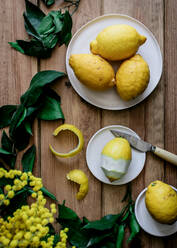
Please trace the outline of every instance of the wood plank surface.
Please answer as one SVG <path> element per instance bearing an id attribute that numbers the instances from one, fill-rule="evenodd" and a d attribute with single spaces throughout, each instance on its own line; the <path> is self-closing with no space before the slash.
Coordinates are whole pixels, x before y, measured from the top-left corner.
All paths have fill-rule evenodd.
<path id="1" fill-rule="evenodd" d="M 141 103 L 134 107 L 123 111 L 112 111 L 102 110 L 93 106 L 81 99 L 71 86 L 67 84 L 68 80 L 67 78 L 57 81 L 53 87 L 61 97 L 62 107 L 65 117 L 65 123 L 73 124 L 83 131 L 85 143 L 83 151 L 74 158 L 64 159 L 58 159 L 49 151 L 49 142 L 59 151 L 66 151 L 76 146 L 78 140 L 71 132 L 63 132 L 57 138 L 52 136 L 53 131 L 62 123 L 61 121 L 41 122 L 36 121 L 33 128 L 34 136 L 30 143 L 36 143 L 37 149 L 37 158 L 35 168 L 35 174 L 42 177 L 44 185 L 48 190 L 55 194 L 57 199 L 61 202 L 66 199 L 66 205 L 76 211 L 79 216 L 85 216 L 91 220 L 95 220 L 106 214 L 116 213 L 120 211 L 123 206 L 121 202 L 126 186 L 114 186 L 103 184 L 94 177 L 90 172 L 86 163 L 86 148 L 89 140 L 94 133 L 99 129 L 105 126 L 115 124 L 124 125 L 134 130 L 143 139 L 153 144 L 166 149 L 177 154 L 177 72 L 176 68 L 177 60 L 177 0 L 108 0 L 81 0 L 78 10 L 73 16 L 73 34 L 83 25 L 92 19 L 103 14 L 116 13 L 125 14 L 134 17 L 146 25 L 152 32 L 159 43 L 164 60 L 163 75 L 157 87 L 151 95 Z M 1 60 L 0 75 L 0 106 L 8 104 L 18 104 L 21 95 L 29 86 L 32 77 L 38 70 L 52 70 L 65 71 L 65 64 L 66 46 L 56 47 L 53 52 L 51 58 L 38 61 L 34 58 L 22 54 L 10 48 L 7 42 L 19 39 L 25 39 L 28 37 L 25 31 L 22 14 L 25 9 L 25 5 L 23 0 L 0 0 L 0 45 Z M 177 169 L 172 165 L 167 163 L 151 154 L 147 154 L 145 166 L 140 175 L 132 182 L 133 198 L 135 199 L 142 190 L 153 180 L 161 180 L 177 187 Z M 76 200 L 76 194 L 78 189 L 77 185 L 67 180 L 66 175 L 71 169 L 81 169 L 88 175 L 89 181 L 89 192 L 85 199 L 81 201 Z M 177 241 L 177 235 L 175 234 L 169 238 L 159 238 L 149 235 L 141 229 L 140 238 L 142 248 L 175 248 Z M 57 0 L 53 6 L 47 9 L 41 1 L 33 0 L 30 1 L 37 4 L 47 13 L 49 10 L 58 9 L 63 5 L 63 0 Z M 20 160 L 20 156 L 17 163 L 17 168 L 19 168 Z M 128 247 L 125 241 L 123 247 Z M 140 246 L 131 246 L 134 248 Z M 127 232 L 126 237 L 130 234 Z"/>
<path id="2" fill-rule="evenodd" d="M 41 122 L 41 173 L 45 186 L 54 193 L 56 194 L 58 200 L 61 201 L 66 200 L 67 206 L 71 207 L 81 216 L 85 215 L 90 219 L 100 218 L 101 214 L 101 183 L 92 176 L 86 165 L 86 160 L 85 156 L 87 143 L 90 138 L 100 127 L 100 110 L 95 107 L 88 104 L 79 97 L 72 87 L 68 88 L 64 83 L 69 80 L 67 78 L 62 81 L 55 84 L 55 89 L 60 95 L 62 99 L 62 108 L 66 119 L 65 123 L 73 124 L 83 131 L 85 142 L 84 149 L 80 154 L 73 158 L 65 159 L 58 159 L 52 154 L 48 147 L 49 143 L 54 144 L 56 150 L 61 150 L 61 143 L 64 149 L 67 149 L 76 145 L 76 141 L 72 135 L 68 137 L 68 135 L 64 134 L 57 139 L 52 137 L 52 133 L 56 127 L 62 123 L 56 121 L 51 123 L 45 122 Z M 92 1 L 82 0 L 77 13 L 73 16 L 74 20 L 73 31 L 74 32 L 84 24 L 93 18 L 100 15 L 100 0 Z M 78 188 L 78 186 L 66 180 L 66 174 L 73 169 L 81 169 L 85 171 L 89 178 L 89 192 L 87 197 L 82 201 L 76 200 L 76 195 Z M 40 62 L 40 70 L 52 69 L 65 71 L 65 55 L 66 49 L 64 46 L 56 49 L 51 58 Z M 55 4 L 54 9 L 58 9 L 60 5 Z"/>
<path id="3" fill-rule="evenodd" d="M 176 82 L 177 76 L 176 66 L 177 62 L 177 49 L 176 51 L 177 43 L 177 1 L 173 0 L 171 1 L 165 1 L 165 58 L 164 62 L 165 70 L 165 90 L 164 94 L 165 98 L 165 123 L 164 121 L 165 129 L 165 148 L 173 153 L 177 154 L 177 86 Z M 177 169 L 169 163 L 165 163 L 165 181 L 168 183 L 177 187 Z M 172 238 L 165 238 L 165 247 L 176 247 L 177 241 L 177 235 L 173 235 Z"/>
<path id="4" fill-rule="evenodd" d="M 25 56 L 11 48 L 8 42 L 14 41 L 18 39 L 27 39 L 28 37 L 24 28 L 23 13 L 25 9 L 25 2 L 17 0 L 12 1 L 10 0 L 2 0 L 0 3 L 0 45 L 1 63 L 0 70 L 0 106 L 10 104 L 20 104 L 20 97 L 27 89 L 33 76 L 37 73 L 37 62 L 36 58 Z M 33 143 L 34 142 L 38 148 L 37 122 L 35 122 L 33 130 L 34 134 L 34 138 L 30 141 Z M 20 168 L 21 154 L 20 152 L 17 161 L 17 167 Z M 35 174 L 39 172 L 37 165 L 35 168 Z M 34 0 L 30 2 L 36 3 L 38 1 Z M 36 160 L 36 164 L 39 162 Z"/>

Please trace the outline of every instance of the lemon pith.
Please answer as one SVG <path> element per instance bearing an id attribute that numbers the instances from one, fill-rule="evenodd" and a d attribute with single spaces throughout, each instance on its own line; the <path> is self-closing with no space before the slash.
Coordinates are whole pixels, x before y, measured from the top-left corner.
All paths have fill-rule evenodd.
<path id="1" fill-rule="evenodd" d="M 158 222 L 166 224 L 170 224 L 174 223 L 177 219 L 177 194 L 173 188 L 169 185 L 165 183 L 158 180 L 153 182 L 148 186 L 145 197 L 145 200 L 146 206 L 149 212 L 155 220 L 156 219 Z"/>
<path id="2" fill-rule="evenodd" d="M 79 192 L 78 192 L 76 196 L 78 200 L 80 200 L 84 198 L 88 192 L 88 179 L 86 175 L 83 171 L 78 169 L 73 169 L 75 170 L 71 170 L 67 175 L 67 179 L 79 184 L 80 184 Z"/>
<path id="3" fill-rule="evenodd" d="M 113 69 L 111 65 L 105 60 L 99 56 L 91 54 L 72 54 L 69 59 L 69 63 L 79 81 L 89 88 L 96 90 L 105 90 L 110 88 L 114 86 L 115 84 L 115 74 Z"/>
<path id="4" fill-rule="evenodd" d="M 148 85 L 150 76 L 150 73 L 148 65 L 146 62 L 140 55 L 136 54 L 136 55 L 129 59 L 124 61 L 120 66 L 116 74 L 116 81 L 117 91 L 121 98 L 124 100 L 128 101 L 135 98 L 139 95 L 145 90 Z"/>
<path id="5" fill-rule="evenodd" d="M 97 35 L 96 39 L 91 42 L 90 45 L 90 49 L 93 54 L 97 54 L 102 56 L 102 57 L 112 61 L 121 60 L 128 58 L 134 55 L 137 51 L 139 47 L 140 46 L 146 41 L 146 37 L 142 35 L 139 34 L 136 30 L 136 29 L 129 25 L 123 24 L 116 24 L 118 25 L 113 25 L 109 26 L 104 29 Z"/>
<path id="6" fill-rule="evenodd" d="M 127 171 L 131 161 L 131 148 L 128 141 L 126 139 L 122 138 L 115 138 L 111 140 L 110 140 L 104 147 L 101 154 L 101 167 L 105 175 L 111 182 L 121 178 L 122 176 L 126 174 Z"/>
<path id="7" fill-rule="evenodd" d="M 60 157 L 66 158 L 75 156 L 77 154 L 82 150 L 84 144 L 84 140 L 82 132 L 75 126 L 70 124 L 64 124 L 60 126 L 54 130 L 53 135 L 56 136 L 57 136 L 59 132 L 66 130 L 72 131 L 78 138 L 79 141 L 77 147 L 69 152 L 67 153 L 62 153 L 58 152 L 53 148 L 51 144 L 49 144 L 49 147 L 51 151 L 55 156 Z"/>

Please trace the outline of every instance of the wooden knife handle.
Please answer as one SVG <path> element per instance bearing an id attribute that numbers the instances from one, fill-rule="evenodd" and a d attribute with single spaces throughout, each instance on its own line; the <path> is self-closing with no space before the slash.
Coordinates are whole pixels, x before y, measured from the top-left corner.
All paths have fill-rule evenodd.
<path id="1" fill-rule="evenodd" d="M 165 160 L 177 166 L 177 155 L 176 155 L 161 148 L 157 147 L 155 147 L 154 151 L 153 149 L 154 154 L 155 154 Z"/>

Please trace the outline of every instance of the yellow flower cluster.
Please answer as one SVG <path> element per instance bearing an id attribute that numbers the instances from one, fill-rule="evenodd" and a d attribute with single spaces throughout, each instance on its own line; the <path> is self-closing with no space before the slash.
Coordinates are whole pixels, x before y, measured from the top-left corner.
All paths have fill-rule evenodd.
<path id="1" fill-rule="evenodd" d="M 43 237 L 47 235 L 49 231 L 47 224 L 55 222 L 53 216 L 56 212 L 56 204 L 51 204 L 50 206 L 51 210 L 45 207 L 46 202 L 41 191 L 36 193 L 36 202 L 31 204 L 31 206 L 22 206 L 21 209 L 17 209 L 13 216 L 14 217 L 9 217 L 6 221 L 0 218 L 0 246 L 1 244 L 5 247 L 36 247 L 49 248 L 53 247 L 54 236 L 50 236 L 46 241 L 41 241 Z M 69 230 L 67 229 L 60 231 L 61 237 L 61 241 L 55 246 L 59 248 L 66 248 L 67 237 L 66 232 Z"/>
<path id="2" fill-rule="evenodd" d="M 4 177 L 4 178 L 8 178 L 13 180 L 12 185 L 6 185 L 4 188 L 5 194 L 0 194 L 0 206 L 3 204 L 7 206 L 10 204 L 10 198 L 11 200 L 14 196 L 16 191 L 18 191 L 22 189 L 27 185 L 31 186 L 33 191 L 37 192 L 38 191 L 43 187 L 41 178 L 34 177 L 31 172 L 25 172 L 23 173 L 19 170 L 14 170 L 6 171 L 5 169 L 1 168 L 0 169 L 0 179 Z"/>
<path id="3" fill-rule="evenodd" d="M 56 204 L 50 204 L 50 210 L 45 207 L 46 201 L 41 190 L 40 189 L 43 187 L 41 178 L 37 178 L 33 176 L 31 172 L 23 173 L 18 170 L 13 170 L 7 171 L 0 167 L 0 181 L 3 177 L 12 179 L 12 185 L 7 184 L 4 188 L 4 194 L 0 194 L 0 205 L 9 205 L 10 201 L 14 196 L 16 192 L 22 189 L 27 185 L 31 187 L 33 191 L 31 195 L 36 201 L 30 205 L 32 206 L 25 205 L 18 209 L 14 212 L 12 217 L 8 216 L 7 221 L 0 217 L 0 247 L 9 248 L 24 247 L 34 247 L 49 248 L 53 247 L 55 235 L 50 236 L 46 239 L 49 234 L 49 228 L 47 225 L 54 222 L 54 218 L 53 216 L 56 212 Z M 68 228 L 64 228 L 66 229 L 60 231 L 60 241 L 54 246 L 57 248 L 67 248 L 67 237 Z M 74 245 L 72 248 L 76 248 Z"/>

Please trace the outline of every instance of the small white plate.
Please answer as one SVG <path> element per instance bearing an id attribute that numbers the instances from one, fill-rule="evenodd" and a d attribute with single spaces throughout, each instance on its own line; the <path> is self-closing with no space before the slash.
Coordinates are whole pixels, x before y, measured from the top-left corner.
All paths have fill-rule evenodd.
<path id="1" fill-rule="evenodd" d="M 145 193 L 147 189 L 146 187 L 139 195 L 136 200 L 135 205 L 135 213 L 137 220 L 143 230 L 152 235 L 160 237 L 167 236 L 171 235 L 177 232 L 177 221 L 173 224 L 172 225 L 162 224 L 158 222 L 153 218 L 151 216 L 146 207 L 145 200 Z M 173 189 L 177 191 L 177 189 L 172 186 L 171 186 Z"/>
<path id="2" fill-rule="evenodd" d="M 105 183 L 113 185 L 120 185 L 125 184 L 131 181 L 137 177 L 140 173 L 142 170 L 144 166 L 146 155 L 146 154 L 137 150 L 132 148 L 132 160 L 130 164 L 129 168 L 126 174 L 120 179 L 113 182 L 110 182 L 106 176 L 105 175 L 100 166 L 101 164 L 101 153 L 103 148 L 106 144 L 108 142 L 112 139 L 115 138 L 111 132 L 110 133 L 111 128 L 113 130 L 118 130 L 135 136 L 138 138 L 140 137 L 132 130 L 124 126 L 116 125 L 112 125 L 103 128 L 99 130 L 93 135 L 88 144 L 86 152 L 86 158 L 88 167 L 94 176 L 99 180 Z"/>
<path id="3" fill-rule="evenodd" d="M 69 79 L 73 87 L 78 94 L 84 99 L 88 102 L 94 105 L 103 109 L 116 110 L 120 110 L 128 108 L 134 106 L 142 101 L 154 90 L 158 83 L 161 77 L 162 71 L 162 57 L 159 45 L 157 41 L 149 29 L 143 24 L 137 20 L 131 17 L 126 15 L 116 14 L 108 14 L 96 18 L 92 20 L 80 28 L 74 35 L 69 44 L 66 55 L 66 68 Z M 136 29 L 140 34 L 146 36 L 147 38 L 146 42 L 138 49 L 137 53 L 141 55 L 145 60 L 148 64 L 150 69 L 150 81 L 145 91 L 139 96 L 135 99 L 130 101 L 123 101 L 118 95 L 115 88 L 106 91 L 100 92 L 95 91 L 88 88 L 83 85 L 79 81 L 76 77 L 72 69 L 69 65 L 69 58 L 71 54 L 90 53 L 90 42 L 95 39 L 99 32 L 106 27 L 115 24 L 126 24 L 130 25 Z M 121 62 L 114 62 L 114 68 L 116 72 Z"/>

